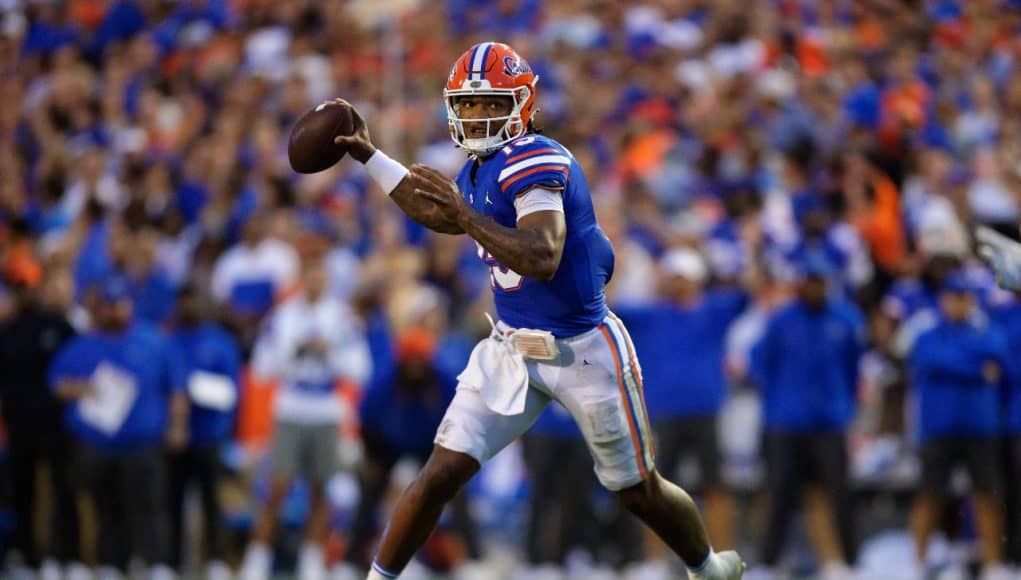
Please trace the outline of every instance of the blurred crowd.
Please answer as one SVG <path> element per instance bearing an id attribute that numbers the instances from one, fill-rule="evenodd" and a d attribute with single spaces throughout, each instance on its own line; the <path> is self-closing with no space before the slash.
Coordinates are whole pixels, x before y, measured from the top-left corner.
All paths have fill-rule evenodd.
<path id="1" fill-rule="evenodd" d="M 820 570 L 829 577 L 909 578 L 921 568 L 940 574 L 971 565 L 987 578 L 1011 578 L 1009 564 L 1021 565 L 1021 364 L 1021 300 L 1000 290 L 972 250 L 971 231 L 983 223 L 1017 240 L 1021 196 L 1021 4 L 1012 0 L 647 0 L 67 0 L 0 0 L 0 370 L 0 397 L 6 428 L 6 519 L 0 519 L 9 571 L 81 578 L 92 564 L 112 579 L 134 559 L 169 577 L 184 567 L 218 579 L 235 567 L 255 578 L 272 568 L 322 569 L 339 561 L 364 567 L 402 463 L 422 461 L 474 341 L 488 332 L 489 276 L 470 239 L 432 234 L 405 218 L 350 159 L 320 174 L 298 175 L 288 167 L 288 129 L 301 114 L 325 99 L 343 96 L 365 114 L 377 143 L 393 157 L 455 173 L 466 156 L 450 142 L 441 91 L 452 62 L 476 41 L 497 40 L 513 45 L 539 75 L 537 126 L 570 149 L 586 172 L 601 223 L 617 253 L 608 301 L 628 325 L 640 356 L 661 470 L 697 493 L 717 547 L 741 546 L 761 579 L 779 570 Z M 510 546 L 539 574 L 575 570 L 647 574 L 675 565 L 598 491 L 577 430 L 553 408 L 527 437 L 484 470 L 423 560 L 440 571 Z M 77 498 L 91 494 L 95 506 L 79 530 Z M 34 527 L 42 503 L 55 523 Z"/>

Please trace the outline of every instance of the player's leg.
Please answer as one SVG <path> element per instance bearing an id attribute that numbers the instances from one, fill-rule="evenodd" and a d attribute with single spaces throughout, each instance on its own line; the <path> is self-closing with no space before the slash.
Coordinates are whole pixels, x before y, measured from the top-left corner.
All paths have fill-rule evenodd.
<path id="1" fill-rule="evenodd" d="M 921 486 L 915 498 L 909 520 L 909 527 L 916 544 L 916 557 L 919 564 L 924 566 L 929 540 L 937 527 L 952 467 L 951 441 L 944 439 L 932 439 L 924 443 L 921 451 L 922 471 Z"/>
<path id="2" fill-rule="evenodd" d="M 723 560 L 713 555 L 701 517 L 691 497 L 680 488 L 660 476 L 654 469 L 652 435 L 642 394 L 640 369 L 623 325 L 611 315 L 594 332 L 560 342 L 562 351 L 573 353 L 574 363 L 560 371 L 554 395 L 571 413 L 584 435 L 596 465 L 596 474 L 603 485 L 616 493 L 624 506 L 648 526 L 697 574 L 707 577 L 739 577 L 741 567 L 734 553 Z M 734 568 L 733 573 L 722 576 L 721 565 Z"/>
<path id="3" fill-rule="evenodd" d="M 401 495 L 385 532 L 373 565 L 373 571 L 384 578 L 395 577 L 403 569 L 432 533 L 445 507 L 480 468 L 480 463 L 470 455 L 447 449 L 437 445 L 426 464 L 412 483 Z"/>
<path id="4" fill-rule="evenodd" d="M 400 497 L 383 537 L 369 577 L 373 579 L 397 577 L 432 532 L 444 508 L 480 468 L 482 464 L 527 430 L 549 402 L 549 397 L 534 388 L 529 388 L 524 412 L 518 415 L 508 416 L 498 414 L 489 409 L 478 392 L 470 389 L 459 388 L 438 429 L 433 452 L 416 478 Z"/>

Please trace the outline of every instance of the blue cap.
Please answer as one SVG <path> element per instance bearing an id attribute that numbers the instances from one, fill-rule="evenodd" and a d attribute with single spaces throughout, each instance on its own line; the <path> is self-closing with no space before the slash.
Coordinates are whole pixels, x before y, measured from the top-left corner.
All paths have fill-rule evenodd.
<path id="1" fill-rule="evenodd" d="M 802 256 L 792 264 L 794 273 L 797 280 L 802 280 L 813 277 L 818 278 L 827 278 L 834 273 L 834 267 L 825 256 L 817 252 L 812 252 Z"/>
<path id="2" fill-rule="evenodd" d="M 115 275 L 107 278 L 100 284 L 99 291 L 99 297 L 105 301 L 114 302 L 130 298 L 130 289 L 126 279 L 120 276 Z"/>
<path id="3" fill-rule="evenodd" d="M 957 271 L 949 274 L 945 279 L 941 287 L 941 292 L 952 293 L 969 293 L 973 291 L 973 287 L 972 285 L 963 272 Z"/>

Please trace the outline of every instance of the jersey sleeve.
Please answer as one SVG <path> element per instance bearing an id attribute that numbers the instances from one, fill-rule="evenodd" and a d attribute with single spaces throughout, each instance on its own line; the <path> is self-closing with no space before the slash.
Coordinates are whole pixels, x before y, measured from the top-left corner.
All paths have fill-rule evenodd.
<path id="1" fill-rule="evenodd" d="M 537 139 L 520 145 L 511 145 L 497 179 L 500 190 L 508 198 L 513 199 L 535 187 L 540 187 L 552 191 L 562 191 L 567 187 L 570 176 L 571 156 L 561 148 L 547 141 Z"/>

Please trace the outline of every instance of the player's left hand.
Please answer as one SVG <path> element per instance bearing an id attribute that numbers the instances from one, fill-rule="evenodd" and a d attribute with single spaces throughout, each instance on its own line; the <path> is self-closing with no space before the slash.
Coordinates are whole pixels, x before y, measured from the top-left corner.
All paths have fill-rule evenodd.
<path id="1" fill-rule="evenodd" d="M 458 223 L 461 218 L 471 210 L 459 188 L 454 181 L 432 168 L 419 164 L 415 164 L 410 168 L 410 173 L 415 182 L 415 194 L 423 197 L 435 203 L 438 209 L 444 218 L 453 223 Z"/>

